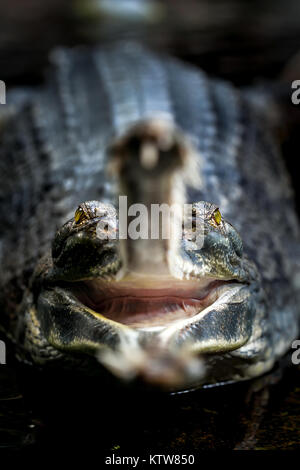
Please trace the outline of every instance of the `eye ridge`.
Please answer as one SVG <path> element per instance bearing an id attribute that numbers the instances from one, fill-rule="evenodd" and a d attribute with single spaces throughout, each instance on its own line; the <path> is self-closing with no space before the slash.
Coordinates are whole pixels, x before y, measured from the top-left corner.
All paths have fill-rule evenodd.
<path id="1" fill-rule="evenodd" d="M 95 214 L 88 205 L 83 203 L 84 204 L 80 204 L 76 210 L 74 216 L 75 224 L 78 225 L 88 220 L 90 220 L 96 217 L 96 212 Z"/>
<path id="2" fill-rule="evenodd" d="M 99 219 L 108 215 L 110 213 L 102 208 L 102 210 L 97 210 L 100 208 L 96 205 L 95 205 L 94 201 L 93 201 L 85 203 L 81 203 L 77 208 L 74 215 L 74 219 L 75 225 L 79 226 L 80 225 L 89 221 L 92 221 L 96 219 Z"/>

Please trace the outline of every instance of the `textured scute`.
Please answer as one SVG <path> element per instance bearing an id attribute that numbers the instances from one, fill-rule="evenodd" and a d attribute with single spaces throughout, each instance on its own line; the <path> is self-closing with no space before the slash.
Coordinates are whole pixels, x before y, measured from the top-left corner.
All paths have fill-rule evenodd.
<path id="1" fill-rule="evenodd" d="M 268 314 L 269 330 L 286 345 L 295 334 L 299 313 L 299 289 L 295 282 L 300 279 L 294 254 L 299 241 L 299 228 L 293 204 L 290 182 L 264 114 L 263 119 L 243 94 L 227 83 L 208 79 L 204 73 L 192 67 L 147 51 L 141 46 L 129 42 L 103 48 L 89 49 L 57 50 L 52 55 L 53 64 L 45 87 L 35 92 L 6 123 L 1 133 L 0 161 L 1 245 L 1 267 L 2 303 L 9 312 L 9 299 L 7 293 L 10 289 L 16 294 L 26 288 L 37 259 L 48 250 L 56 228 L 64 223 L 82 201 L 89 200 L 115 201 L 114 182 L 109 180 L 105 172 L 107 161 L 107 149 L 113 138 L 124 133 L 129 126 L 137 121 L 161 115 L 171 118 L 191 139 L 198 150 L 203 180 L 201 188 L 188 190 L 188 196 L 191 201 L 207 200 L 217 204 L 226 218 L 239 230 L 243 240 L 245 253 L 256 263 L 261 274 Z M 15 304 L 21 299 L 18 295 Z"/>

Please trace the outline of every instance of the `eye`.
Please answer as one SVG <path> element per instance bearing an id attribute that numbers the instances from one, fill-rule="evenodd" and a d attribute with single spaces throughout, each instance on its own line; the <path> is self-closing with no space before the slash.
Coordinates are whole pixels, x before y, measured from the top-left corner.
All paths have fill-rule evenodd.
<path id="1" fill-rule="evenodd" d="M 87 219 L 88 219 L 88 217 L 85 212 L 81 206 L 79 206 L 76 211 L 74 217 L 76 225 L 82 222 Z"/>
<path id="2" fill-rule="evenodd" d="M 222 218 L 221 214 L 218 208 L 213 212 L 212 217 L 214 221 L 217 225 L 220 225 Z"/>

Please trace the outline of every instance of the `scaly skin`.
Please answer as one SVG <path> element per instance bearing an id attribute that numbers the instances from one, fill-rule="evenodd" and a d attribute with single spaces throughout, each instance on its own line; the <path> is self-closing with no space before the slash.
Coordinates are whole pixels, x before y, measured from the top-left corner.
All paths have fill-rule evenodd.
<path id="1" fill-rule="evenodd" d="M 119 44 L 106 48 L 91 50 L 58 51 L 53 56 L 55 66 L 44 88 L 18 100 L 18 111 L 8 119 L 1 137 L 1 173 L 4 177 L 0 189 L 2 227 L 2 284 L 3 325 L 36 363 L 54 362 L 79 367 L 79 363 L 98 365 L 95 357 L 116 374 L 127 378 L 142 376 L 146 381 L 172 388 L 180 388 L 240 380 L 258 375 L 270 369 L 278 357 L 284 353 L 298 333 L 299 313 L 299 268 L 297 261 L 299 230 L 289 180 L 268 122 L 268 111 L 262 114 L 252 101 L 228 84 L 207 78 L 204 73 L 168 58 L 161 58 L 134 44 Z M 127 195 L 130 202 L 190 202 L 194 204 L 193 216 L 204 230 L 205 242 L 201 250 L 190 250 L 188 232 L 179 246 L 167 247 L 161 242 L 101 240 L 96 236 L 95 225 L 105 215 L 110 230 L 117 230 L 114 216 L 119 193 Z M 166 325 L 159 314 L 159 328 L 150 330 L 151 324 L 132 324 L 110 311 L 110 318 L 91 308 L 91 302 L 82 297 L 82 279 L 98 281 L 88 285 L 89 297 L 100 296 L 111 290 L 110 299 L 119 292 L 132 297 L 133 282 L 141 295 L 151 297 L 160 284 L 161 295 L 168 299 L 178 290 L 181 299 L 207 291 L 215 296 L 203 314 L 178 317 L 175 323 L 166 312 Z M 143 145 L 149 141 L 149 133 L 155 122 L 162 122 L 151 135 L 160 159 L 154 173 L 137 165 Z M 84 219 L 77 224 L 73 214 L 81 201 L 94 201 L 81 206 L 86 212 Z M 171 152 L 165 152 L 161 143 L 162 135 L 169 137 Z M 214 221 L 213 214 L 219 206 L 223 217 L 219 225 Z M 208 280 L 226 282 L 208 288 Z M 114 170 L 107 177 L 106 168 L 113 162 Z M 139 263 L 137 252 L 146 254 Z M 159 267 L 155 255 L 164 260 Z M 143 271 L 146 264 L 149 268 L 148 277 Z M 195 172 L 200 178 L 189 178 Z"/>

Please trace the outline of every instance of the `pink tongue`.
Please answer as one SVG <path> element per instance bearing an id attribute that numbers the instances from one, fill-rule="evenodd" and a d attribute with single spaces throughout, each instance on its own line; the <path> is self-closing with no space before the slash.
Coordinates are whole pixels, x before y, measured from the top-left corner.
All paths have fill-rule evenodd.
<path id="1" fill-rule="evenodd" d="M 156 326 L 177 320 L 181 318 L 192 316 L 204 308 L 204 300 L 169 297 L 155 298 L 118 297 L 120 298 L 108 299 L 98 304 L 96 310 L 107 318 L 127 325 L 138 325 L 146 324 L 151 322 L 151 326 Z"/>
<path id="2" fill-rule="evenodd" d="M 174 322 L 180 319 L 188 318 L 195 315 L 207 307 L 217 299 L 217 292 L 215 288 L 222 284 L 222 281 L 207 278 L 202 284 L 200 282 L 194 283 L 190 281 L 187 283 L 180 281 L 176 286 L 176 282 L 171 288 L 165 286 L 162 282 L 160 288 L 143 288 L 131 287 L 131 284 L 120 284 L 116 285 L 112 283 L 106 285 L 101 281 L 87 281 L 73 286 L 73 291 L 77 297 L 83 304 L 107 318 L 116 322 L 132 326 L 140 327 L 166 325 Z"/>

